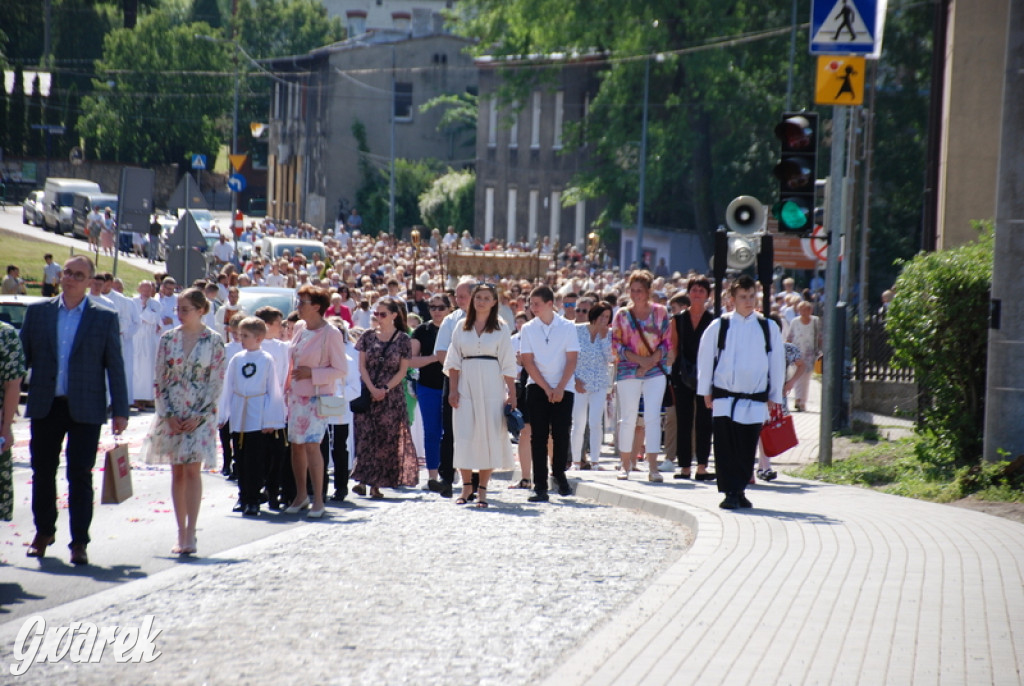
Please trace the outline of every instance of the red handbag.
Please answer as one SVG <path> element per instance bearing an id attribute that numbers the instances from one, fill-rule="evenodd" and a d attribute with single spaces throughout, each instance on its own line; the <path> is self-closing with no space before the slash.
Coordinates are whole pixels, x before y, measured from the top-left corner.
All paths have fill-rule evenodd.
<path id="1" fill-rule="evenodd" d="M 781 406 L 776 406 L 769 419 L 763 425 L 760 437 L 765 455 L 769 457 L 774 457 L 796 446 L 798 441 L 792 416 L 785 412 Z"/>

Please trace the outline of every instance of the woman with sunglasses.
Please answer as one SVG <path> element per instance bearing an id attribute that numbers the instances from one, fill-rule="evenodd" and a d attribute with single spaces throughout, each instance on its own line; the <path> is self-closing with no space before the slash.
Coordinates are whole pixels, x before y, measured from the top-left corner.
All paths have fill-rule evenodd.
<path id="1" fill-rule="evenodd" d="M 451 311 L 450 302 L 446 294 L 438 294 L 431 297 L 428 304 L 430 320 L 417 328 L 412 334 L 410 367 L 420 369 L 417 396 L 424 429 L 425 454 L 428 473 L 428 487 L 435 491 L 441 488 L 438 471 L 440 464 L 440 447 L 443 425 L 442 404 L 442 393 L 444 377 L 441 363 L 437 359 L 434 351 L 439 328 L 443 320 Z"/>
<path id="2" fill-rule="evenodd" d="M 515 355 L 511 340 L 512 327 L 498 317 L 498 293 L 491 284 L 478 284 L 473 290 L 468 311 L 463 323 L 455 327 L 445 360 L 444 370 L 449 376 L 449 403 L 453 409 L 454 465 L 461 473 L 463 491 L 456 504 L 467 504 L 473 492 L 472 471 L 479 471 L 477 507 L 488 508 L 486 493 L 492 470 L 511 468 L 513 457 L 504 411 L 505 405 L 516 407 L 516 370 Z"/>
<path id="3" fill-rule="evenodd" d="M 366 495 L 368 485 L 371 499 L 383 499 L 380 487 L 414 486 L 418 481 L 418 461 L 409 425 L 409 419 L 402 386 L 411 356 L 411 340 L 407 333 L 405 304 L 401 300 L 386 296 L 377 301 L 373 309 L 374 329 L 365 333 L 355 346 L 360 353 L 360 378 L 370 392 L 372 400 L 369 410 L 355 417 L 355 442 L 356 464 L 351 477 L 360 483 L 352 489 L 358 495 Z"/>

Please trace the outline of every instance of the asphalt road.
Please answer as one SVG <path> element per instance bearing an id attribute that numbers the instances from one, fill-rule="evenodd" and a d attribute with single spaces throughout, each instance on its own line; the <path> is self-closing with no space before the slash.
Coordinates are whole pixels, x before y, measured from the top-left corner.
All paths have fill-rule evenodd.
<path id="1" fill-rule="evenodd" d="M 66 506 L 67 488 L 63 470 L 58 471 L 59 516 L 56 544 L 48 549 L 46 559 L 26 558 L 25 549 L 35 535 L 31 509 L 31 473 L 28 447 L 29 423 L 21 417 L 16 421 L 14 455 L 15 511 L 12 522 L 0 522 L 0 623 L 92 594 L 119 583 L 142 578 L 182 562 L 169 551 L 176 541 L 176 527 L 170 497 L 170 473 L 168 468 L 151 468 L 133 461 L 153 415 L 133 412 L 126 435 L 132 447 L 134 497 L 119 505 L 98 505 L 102 479 L 103 454 L 98 455 L 94 483 L 97 494 L 89 551 L 91 566 L 76 568 L 68 563 L 69 532 Z M 236 486 L 216 473 L 204 474 L 204 496 L 198 533 L 200 557 L 190 563 L 201 564 L 202 557 L 277 533 L 285 528 L 305 525 L 301 518 L 267 513 L 255 521 L 230 512 L 237 496 Z M 86 242 L 69 236 L 59 236 L 21 223 L 21 206 L 10 206 L 0 211 L 0 228 L 60 245 L 84 248 Z M 108 425 L 101 436 L 101 449 L 113 444 Z M 144 260 L 126 258 L 140 268 L 152 267 Z M 0 233 L 0 264 L 5 264 L 2 237 Z"/>

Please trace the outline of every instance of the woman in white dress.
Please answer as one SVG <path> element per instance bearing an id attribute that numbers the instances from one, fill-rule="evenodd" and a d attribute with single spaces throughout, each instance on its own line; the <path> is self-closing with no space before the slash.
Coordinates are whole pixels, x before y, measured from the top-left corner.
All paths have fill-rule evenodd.
<path id="1" fill-rule="evenodd" d="M 160 317 L 161 311 L 159 302 L 154 298 L 155 286 L 151 281 L 141 281 L 138 286 L 138 294 L 132 299 L 139 305 L 141 323 L 134 334 L 134 352 L 133 387 L 136 404 L 152 405 L 154 398 L 154 370 L 156 351 L 159 340 Z"/>
<path id="2" fill-rule="evenodd" d="M 516 407 L 515 375 L 516 369 L 515 355 L 511 341 L 512 325 L 500 320 L 497 310 L 498 299 L 495 287 L 489 284 L 478 284 L 473 292 L 468 312 L 463 324 L 455 327 L 445 360 L 444 371 L 449 377 L 449 403 L 453 409 L 454 465 L 460 471 L 463 487 L 456 504 L 467 504 L 473 491 L 472 472 L 479 471 L 477 507 L 488 508 L 487 489 L 492 470 L 511 468 L 513 459 L 512 448 L 504 413 L 505 404 Z"/>

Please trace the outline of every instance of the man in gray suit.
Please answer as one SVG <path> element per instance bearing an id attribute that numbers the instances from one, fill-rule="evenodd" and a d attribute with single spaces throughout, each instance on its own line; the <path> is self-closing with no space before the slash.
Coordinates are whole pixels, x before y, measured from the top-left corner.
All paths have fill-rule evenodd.
<path id="1" fill-rule="evenodd" d="M 92 470 L 95 464 L 101 428 L 107 417 L 107 395 L 108 383 L 113 413 L 113 432 L 120 435 L 126 427 L 129 411 L 117 313 L 84 297 L 96 268 L 87 256 L 75 256 L 66 261 L 62 273 L 62 295 L 28 307 L 20 334 L 31 379 L 25 415 L 31 419 L 30 453 L 33 472 L 32 503 L 36 535 L 26 554 L 32 557 L 44 557 L 47 546 L 54 544 L 57 518 L 56 495 L 56 474 L 64 441 L 67 436 L 67 476 L 69 484 L 69 511 L 71 535 L 71 563 L 78 565 L 88 564 L 87 548 L 93 509 Z"/>

